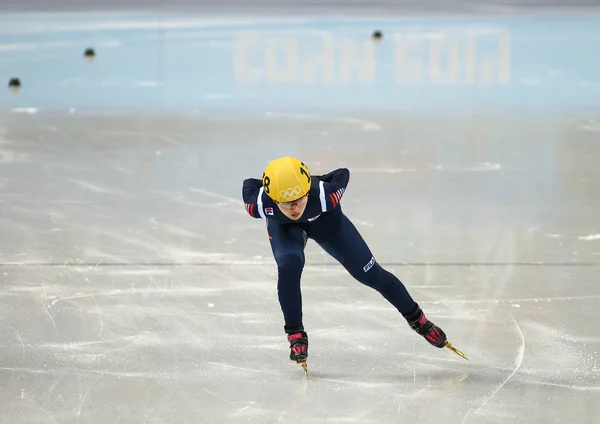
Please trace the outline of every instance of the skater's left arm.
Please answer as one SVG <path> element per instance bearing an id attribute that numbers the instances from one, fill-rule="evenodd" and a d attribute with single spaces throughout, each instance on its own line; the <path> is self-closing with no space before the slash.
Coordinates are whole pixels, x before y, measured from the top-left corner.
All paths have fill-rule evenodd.
<path id="1" fill-rule="evenodd" d="M 339 168 L 329 173 L 319 177 L 320 181 L 321 201 L 325 202 L 327 211 L 328 210 L 336 208 L 340 201 L 346 189 L 349 182 L 350 174 L 348 168 Z"/>

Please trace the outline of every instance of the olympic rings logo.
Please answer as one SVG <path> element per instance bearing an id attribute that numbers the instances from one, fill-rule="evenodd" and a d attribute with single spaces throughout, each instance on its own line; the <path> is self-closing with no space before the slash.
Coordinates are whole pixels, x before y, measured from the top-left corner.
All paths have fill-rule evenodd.
<path id="1" fill-rule="evenodd" d="M 280 194 L 281 197 L 287 201 L 290 201 L 297 198 L 300 195 L 301 189 L 298 185 L 293 188 L 289 188 L 286 190 L 280 190 L 279 194 Z"/>

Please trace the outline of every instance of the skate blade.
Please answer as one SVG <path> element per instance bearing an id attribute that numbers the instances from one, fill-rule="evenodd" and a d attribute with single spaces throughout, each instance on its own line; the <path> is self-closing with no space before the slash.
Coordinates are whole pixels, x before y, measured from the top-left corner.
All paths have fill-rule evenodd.
<path id="1" fill-rule="evenodd" d="M 307 365 L 307 363 L 305 362 L 298 362 L 302 367 L 304 371 L 306 376 L 308 376 Z"/>
<path id="2" fill-rule="evenodd" d="M 448 342 L 445 344 L 445 348 L 446 347 L 455 353 L 468 361 L 470 361 L 469 360 L 466 355 L 454 347 Z"/>

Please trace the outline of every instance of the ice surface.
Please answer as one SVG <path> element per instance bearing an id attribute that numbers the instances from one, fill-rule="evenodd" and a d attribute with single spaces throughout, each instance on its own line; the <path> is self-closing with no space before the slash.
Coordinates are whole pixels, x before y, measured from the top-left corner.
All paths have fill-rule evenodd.
<path id="1" fill-rule="evenodd" d="M 599 112 L 509 113 L 450 114 L 300 113 L 176 114 L 152 115 L 110 111 L 44 110 L 34 104 L 0 111 L 0 423 L 25 424 L 182 423 L 542 423 L 557 422 L 592 423 L 600 421 L 600 311 L 600 224 Z M 276 272 L 263 222 L 249 218 L 240 199 L 242 179 L 260 175 L 267 160 L 284 153 L 301 157 L 315 174 L 343 166 L 350 168 L 351 180 L 342 205 L 384 267 L 400 277 L 431 319 L 445 329 L 452 343 L 470 357 L 469 363 L 449 351 L 434 349 L 412 331 L 380 295 L 356 282 L 310 241 L 303 281 L 305 325 L 310 337 L 309 378 L 289 359 L 276 292 Z M 41 67 L 55 52 L 48 48 L 34 63 Z M 146 81 L 144 90 L 161 89 Z"/>
<path id="2" fill-rule="evenodd" d="M 587 236 L 599 231 L 597 145 L 573 120 L 484 116 L 447 119 L 442 117 L 367 118 L 376 130 L 365 130 L 351 121 L 278 117 L 167 117 L 40 114 L 6 113 L 0 117 L 2 131 L 1 204 L 2 287 L 0 292 L 2 420 L 14 423 L 352 422 L 558 422 L 575 417 L 590 423 L 599 418 L 600 382 L 598 315 L 598 240 Z M 240 179 L 259 172 L 266 156 L 285 151 L 270 142 L 285 130 L 292 142 L 287 151 L 302 156 L 316 173 L 334 165 L 356 168 L 343 203 L 381 262 L 404 281 L 428 314 L 448 332 L 451 341 L 471 358 L 469 363 L 445 350 L 436 350 L 417 337 L 378 294 L 358 284 L 310 242 L 304 280 L 305 324 L 311 337 L 309 379 L 289 361 L 275 289 L 276 274 L 262 222 L 248 217 L 239 198 Z"/>

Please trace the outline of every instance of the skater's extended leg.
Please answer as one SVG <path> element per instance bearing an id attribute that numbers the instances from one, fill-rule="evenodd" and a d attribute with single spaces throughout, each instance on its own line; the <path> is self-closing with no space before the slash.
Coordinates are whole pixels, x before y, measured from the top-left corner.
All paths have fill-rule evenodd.
<path id="1" fill-rule="evenodd" d="M 375 260 L 373 255 L 368 246 L 356 228 L 344 214 L 321 218 L 310 227 L 309 234 L 325 251 L 341 263 L 355 279 L 381 293 L 403 315 L 413 313 L 416 308 L 416 304 L 404 285 L 397 277 L 380 266 Z"/>
<path id="2" fill-rule="evenodd" d="M 419 306 L 413 299 L 402 282 L 394 275 L 378 264 L 368 246 L 352 222 L 343 214 L 325 217 L 317 221 L 310 227 L 309 234 L 323 249 L 341 263 L 355 279 L 381 293 L 404 317 L 412 328 L 424 337 L 431 344 L 437 347 L 443 347 L 446 341 L 446 337 L 442 330 L 426 319 Z"/>

